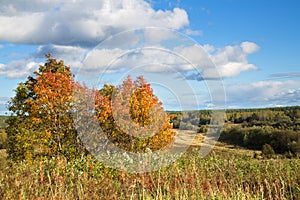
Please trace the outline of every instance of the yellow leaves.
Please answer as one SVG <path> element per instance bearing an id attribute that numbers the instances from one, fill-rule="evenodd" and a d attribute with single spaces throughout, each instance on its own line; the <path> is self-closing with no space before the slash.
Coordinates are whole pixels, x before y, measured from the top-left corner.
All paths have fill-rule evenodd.
<path id="1" fill-rule="evenodd" d="M 140 75 L 134 83 L 130 77 L 129 77 L 113 91 L 107 86 L 100 90 L 100 93 L 96 94 L 95 106 L 99 122 L 107 135 L 120 146 L 128 150 L 135 151 L 144 150 L 147 148 L 154 150 L 160 149 L 168 144 L 173 140 L 175 133 L 170 130 L 171 127 L 168 116 L 163 111 L 162 104 L 154 94 L 149 83 L 146 83 L 145 79 Z"/>
<path id="2" fill-rule="evenodd" d="M 45 135 L 48 140 L 51 136 L 51 132 L 48 130 L 46 130 Z"/>
<path id="3" fill-rule="evenodd" d="M 126 149 L 134 151 L 150 148 L 153 150 L 158 149 L 166 145 L 172 140 L 174 133 L 170 130 L 169 119 L 163 112 L 162 104 L 154 94 L 150 84 L 141 76 L 134 82 L 129 76 L 121 85 L 116 88 L 111 85 L 105 85 L 100 91 L 90 89 L 85 86 L 75 82 L 69 67 L 64 66 L 63 62 L 58 62 L 50 57 L 44 66 L 40 66 L 39 71 L 35 72 L 36 78 L 28 78 L 27 84 L 20 84 L 13 102 L 11 109 L 17 117 L 15 122 L 11 124 L 10 130 L 16 135 L 14 144 L 9 151 L 16 156 L 25 153 L 19 157 L 23 157 L 33 158 L 36 154 L 47 155 L 54 154 L 62 152 L 73 157 L 72 153 L 77 152 L 76 148 L 80 145 L 76 139 L 76 132 L 73 123 L 72 113 L 78 111 L 87 113 L 83 117 L 89 117 L 90 113 L 95 114 L 98 121 L 108 138 L 115 142 Z"/>
<path id="4" fill-rule="evenodd" d="M 33 117 L 32 120 L 34 124 L 38 124 L 42 123 L 42 119 L 35 117 Z"/>
<path id="5" fill-rule="evenodd" d="M 73 79 L 73 75 L 70 70 L 70 67 L 65 66 L 62 61 L 57 62 L 55 59 L 49 57 L 47 62 L 34 73 L 36 77 L 29 77 L 25 84 L 20 84 L 16 91 L 16 95 L 10 110 L 14 112 L 16 117 L 11 119 L 12 121 L 8 130 L 10 130 L 12 135 L 15 135 L 14 139 L 14 143 L 9 150 L 16 158 L 33 157 L 37 153 L 42 155 L 51 153 L 55 154 L 61 151 L 68 152 L 68 148 L 76 146 L 74 138 L 75 130 L 73 126 L 71 114 L 72 110 L 72 102 L 73 90 L 76 84 Z M 38 147 L 39 151 L 35 153 L 36 144 Z"/>

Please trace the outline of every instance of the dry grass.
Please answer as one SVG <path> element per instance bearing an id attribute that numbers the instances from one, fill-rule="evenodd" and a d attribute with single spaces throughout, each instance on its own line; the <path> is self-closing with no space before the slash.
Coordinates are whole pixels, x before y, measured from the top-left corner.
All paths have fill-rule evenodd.
<path id="1" fill-rule="evenodd" d="M 6 150 L 4 149 L 0 149 L 0 160 L 2 158 L 3 159 L 7 157 Z"/>
<path id="2" fill-rule="evenodd" d="M 99 199 L 219 199 L 300 199 L 300 159 L 278 159 L 266 160 L 253 158 L 254 151 L 246 150 L 231 146 L 218 143 L 211 154 L 204 158 L 199 157 L 199 149 L 204 136 L 199 135 L 194 138 L 191 148 L 179 159 L 168 167 L 152 173 L 132 174 L 107 168 L 95 160 L 87 157 L 69 162 L 60 157 L 26 162 L 12 163 L 6 160 L 5 150 L 0 151 L 1 168 L 0 173 L 0 199 Z M 192 132 L 181 132 L 181 138 L 175 142 L 179 144 L 185 142 L 187 136 Z"/>
<path id="3" fill-rule="evenodd" d="M 215 151 L 207 157 L 203 158 L 199 158 L 197 149 L 194 148 L 191 152 L 187 153 L 175 163 L 168 167 L 152 173 L 134 174 L 130 174 L 106 168 L 98 162 L 90 158 L 84 158 L 70 162 L 66 162 L 64 158 L 45 159 L 31 163 L 27 162 L 15 163 L 7 163 L 0 172 L 0 196 L 4 199 L 198 199 L 300 199 L 300 164 L 299 159 L 265 160 L 258 160 L 246 155 L 242 156 L 237 154 L 227 153 Z"/>
<path id="4" fill-rule="evenodd" d="M 7 159 L 6 161 L 7 156 L 6 151 L 5 149 L 0 149 L 0 171 L 4 170 L 7 164 Z"/>
<path id="5" fill-rule="evenodd" d="M 191 146 L 190 149 L 197 148 L 201 148 L 202 144 L 203 146 L 203 141 L 205 137 L 203 134 L 188 130 L 179 130 L 177 129 L 176 131 L 179 136 L 178 138 L 177 136 L 177 143 L 180 144 L 190 145 Z M 239 147 L 233 145 L 227 144 L 220 142 L 216 142 L 215 146 L 212 148 L 216 151 L 221 152 L 225 152 L 233 154 L 237 154 L 242 156 L 244 155 L 252 157 L 255 153 L 260 155 L 260 151 L 255 150 L 251 150 Z M 193 138 L 192 142 L 188 139 Z M 188 140 L 188 144 L 187 142 Z"/>

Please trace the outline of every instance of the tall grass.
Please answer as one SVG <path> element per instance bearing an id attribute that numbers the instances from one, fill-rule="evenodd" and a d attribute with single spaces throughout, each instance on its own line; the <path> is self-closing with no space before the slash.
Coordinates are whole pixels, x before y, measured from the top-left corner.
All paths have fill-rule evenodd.
<path id="1" fill-rule="evenodd" d="M 196 150 L 185 154 L 184 156 L 168 167 L 152 173 L 132 174 L 107 168 L 100 163 L 91 158 L 84 158 L 69 162 L 60 157 L 49 159 L 38 160 L 31 163 L 27 162 L 13 163 L 8 162 L 1 166 L 0 177 L 0 196 L 4 199 L 300 199 L 300 163 L 298 159 L 259 160 L 246 156 L 238 156 L 234 154 L 221 154 L 217 152 L 213 153 L 205 158 L 199 158 Z"/>

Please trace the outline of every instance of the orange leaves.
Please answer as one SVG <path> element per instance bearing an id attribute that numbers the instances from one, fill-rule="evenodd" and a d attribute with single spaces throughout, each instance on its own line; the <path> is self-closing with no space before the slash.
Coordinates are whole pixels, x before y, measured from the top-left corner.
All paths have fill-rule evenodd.
<path id="1" fill-rule="evenodd" d="M 74 85 L 74 83 L 71 77 L 66 74 L 64 74 L 57 72 L 56 73 L 50 72 L 43 72 L 45 73 L 41 73 L 39 77 L 37 78 L 37 82 L 34 87 L 34 91 L 36 94 L 37 98 L 36 102 L 42 105 L 49 105 L 48 108 L 53 112 L 58 111 L 53 108 L 60 108 L 60 107 L 65 105 L 71 98 Z"/>
<path id="2" fill-rule="evenodd" d="M 22 152 L 26 152 L 26 157 L 34 158 L 35 156 L 44 155 L 64 154 L 69 157 L 74 157 L 76 150 L 72 149 L 79 144 L 76 138 L 76 132 L 73 126 L 73 122 L 71 114 L 72 108 L 73 89 L 75 85 L 70 67 L 64 65 L 63 61 L 58 61 L 48 56 L 48 61 L 35 72 L 36 77 L 29 77 L 25 84 L 20 84 L 16 91 L 16 95 L 12 102 L 11 109 L 17 117 L 12 118 L 8 129 L 14 140 L 9 150 L 11 157 L 18 159 L 25 158 Z"/>
<path id="3" fill-rule="evenodd" d="M 148 148 L 155 150 L 162 148 L 171 142 L 175 133 L 170 129 L 169 118 L 164 112 L 162 104 L 154 94 L 150 84 L 145 81 L 144 77 L 140 76 L 135 82 L 129 77 L 119 86 L 106 85 L 100 90 L 93 90 L 74 81 L 70 67 L 64 65 L 63 61 L 57 61 L 49 56 L 47 62 L 35 73 L 36 77 L 29 77 L 25 84 L 20 84 L 16 91 L 16 95 L 12 100 L 10 108 L 14 116 L 11 117 L 7 131 L 10 136 L 10 145 L 8 151 L 11 157 L 17 159 L 30 158 L 34 159 L 36 156 L 62 154 L 70 158 L 74 158 L 85 150 L 78 139 L 78 133 L 75 129 L 74 124 L 79 120 L 83 119 L 84 123 L 92 117 L 97 119 L 103 131 L 111 141 L 126 150 L 135 151 L 142 151 Z M 87 139 L 94 134 L 87 131 Z M 80 112 L 84 114 L 80 116 L 75 114 Z"/>
<path id="4" fill-rule="evenodd" d="M 99 121 L 102 128 L 112 141 L 113 141 L 118 145 L 127 150 L 134 151 L 145 150 L 147 147 L 153 150 L 157 150 L 171 143 L 175 134 L 171 129 L 168 116 L 164 113 L 162 104 L 154 94 L 150 84 L 146 82 L 143 76 L 139 76 L 135 82 L 129 77 L 123 81 L 123 83 L 116 88 L 112 86 L 105 85 L 103 89 L 100 90 L 100 93 L 96 93 L 95 100 L 97 115 Z"/>

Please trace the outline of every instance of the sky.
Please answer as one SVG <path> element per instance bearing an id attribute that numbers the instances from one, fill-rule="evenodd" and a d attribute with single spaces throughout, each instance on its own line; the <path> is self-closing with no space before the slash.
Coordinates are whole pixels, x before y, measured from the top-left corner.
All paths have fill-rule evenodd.
<path id="1" fill-rule="evenodd" d="M 14 89 L 44 63 L 46 53 L 51 53 L 53 57 L 64 60 L 66 65 L 70 65 L 77 80 L 89 83 L 98 87 L 104 83 L 120 84 L 126 75 L 137 76 L 143 74 L 153 87 L 155 93 L 161 100 L 167 110 L 226 108 L 252 108 L 300 105 L 300 14 L 299 10 L 300 4 L 299 0 L 275 0 L 271 1 L 251 0 L 175 0 L 171 1 L 161 0 L 69 0 L 0 0 L 0 114 L 5 114 L 8 100 L 14 96 Z"/>

